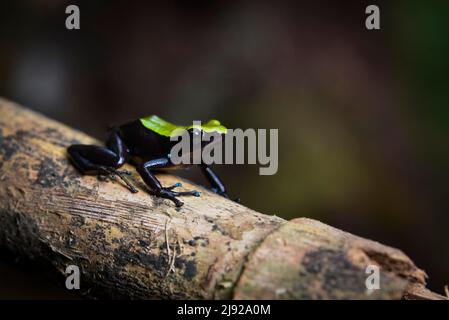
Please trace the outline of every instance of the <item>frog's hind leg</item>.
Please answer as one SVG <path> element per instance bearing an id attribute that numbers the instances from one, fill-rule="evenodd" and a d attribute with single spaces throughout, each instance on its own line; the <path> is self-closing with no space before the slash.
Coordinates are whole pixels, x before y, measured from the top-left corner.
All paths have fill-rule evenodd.
<path id="1" fill-rule="evenodd" d="M 110 135 L 106 144 L 106 147 L 91 145 L 84 145 L 80 144 L 72 145 L 68 148 L 68 154 L 73 163 L 83 174 L 90 175 L 107 175 L 118 176 L 127 186 L 131 192 L 135 193 L 137 190 L 128 180 L 125 176 L 125 174 L 131 174 L 127 171 L 119 171 L 118 169 L 126 162 L 128 155 L 127 149 L 117 132 L 113 131 Z"/>

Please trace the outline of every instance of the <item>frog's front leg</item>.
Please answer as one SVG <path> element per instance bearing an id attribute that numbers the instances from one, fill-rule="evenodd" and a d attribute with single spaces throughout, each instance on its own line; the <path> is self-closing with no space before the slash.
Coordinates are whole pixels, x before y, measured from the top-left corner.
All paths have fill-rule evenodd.
<path id="1" fill-rule="evenodd" d="M 203 163 L 202 165 L 201 163 L 201 170 L 211 186 L 213 191 L 218 194 L 221 195 L 226 198 L 230 198 L 229 197 L 226 192 L 226 189 L 223 183 L 216 173 L 207 165 Z"/>
<path id="2" fill-rule="evenodd" d="M 160 158 L 141 163 L 137 166 L 137 170 L 140 175 L 145 183 L 150 189 L 153 192 L 158 196 L 172 200 L 177 207 L 183 206 L 183 202 L 176 198 L 179 196 L 186 196 L 190 195 L 199 197 L 200 195 L 199 191 L 194 190 L 182 192 L 176 192 L 172 190 L 175 188 L 181 186 L 181 183 L 176 183 L 175 185 L 167 187 L 163 187 L 160 182 L 156 177 L 151 170 L 154 170 L 166 167 L 171 165 L 169 158 Z"/>
<path id="3" fill-rule="evenodd" d="M 226 191 L 226 189 L 223 183 L 216 173 L 213 171 L 211 167 L 203 163 L 200 165 L 203 173 L 206 178 L 211 186 L 213 192 L 214 192 L 228 199 L 230 199 Z M 239 198 L 232 200 L 238 203 L 240 203 L 240 199 Z"/>
<path id="4" fill-rule="evenodd" d="M 73 163 L 83 174 L 92 175 L 117 175 L 123 180 L 132 193 L 136 193 L 138 189 L 135 189 L 124 175 L 125 174 L 130 174 L 130 172 L 116 170 L 119 168 L 126 162 L 128 155 L 127 149 L 119 135 L 115 130 L 109 136 L 105 147 L 93 145 L 84 145 L 80 144 L 72 145 L 68 148 L 68 154 Z"/>

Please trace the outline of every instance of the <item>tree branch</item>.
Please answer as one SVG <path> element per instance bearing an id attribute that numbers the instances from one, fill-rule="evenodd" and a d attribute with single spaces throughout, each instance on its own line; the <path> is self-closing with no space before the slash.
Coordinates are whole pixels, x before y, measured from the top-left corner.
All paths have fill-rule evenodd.
<path id="1" fill-rule="evenodd" d="M 100 143 L 91 137 L 10 102 L 0 99 L 0 245 L 23 257 L 45 263 L 56 273 L 64 276 L 67 265 L 76 265 L 81 269 L 82 293 L 90 297 L 167 298 L 173 299 L 220 298 L 254 299 L 259 298 L 343 298 L 370 299 L 423 298 L 444 298 L 425 290 L 425 274 L 401 251 L 346 233 L 313 220 L 302 218 L 289 221 L 259 213 L 209 192 L 187 181 L 182 181 L 185 189 L 200 188 L 201 197 L 184 197 L 184 207 L 175 208 L 172 202 L 150 195 L 137 175 L 133 174 L 130 179 L 140 188 L 137 194 L 131 194 L 120 181 L 105 181 L 96 177 L 80 175 L 67 160 L 66 147 L 73 143 Z M 365 286 L 366 268 L 370 264 L 380 265 L 381 281 L 379 290 L 368 291 Z M 174 184 L 182 179 L 169 175 L 158 175 L 164 185 Z"/>

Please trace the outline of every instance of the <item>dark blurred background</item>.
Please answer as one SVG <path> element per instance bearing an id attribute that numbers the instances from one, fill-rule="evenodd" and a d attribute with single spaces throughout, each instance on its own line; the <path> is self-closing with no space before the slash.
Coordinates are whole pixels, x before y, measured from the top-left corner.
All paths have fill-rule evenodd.
<path id="1" fill-rule="evenodd" d="M 35 1 L 2 1 L 0 12 L 0 95 L 29 107 L 102 139 L 108 126 L 150 114 L 157 114 L 175 123 L 187 124 L 196 119 L 218 118 L 230 128 L 279 128 L 279 172 L 273 176 L 258 176 L 258 166 L 235 165 L 218 167 L 232 196 L 239 196 L 244 204 L 259 211 L 289 219 L 296 217 L 311 217 L 358 235 L 400 248 L 429 273 L 430 288 L 441 293 L 449 280 L 449 187 L 449 107 L 449 1 L 199 1 Z M 0 260 L 0 298 L 21 298 L 70 297 L 66 291 L 42 277 L 42 273 L 14 263 L 14 258 L 1 255 Z M 369 31 L 365 28 L 365 7 L 376 3 L 381 9 L 381 30 Z M 81 30 L 65 29 L 65 7 L 70 4 L 78 4 L 81 12 Z M 187 175 L 202 182 L 196 170 Z"/>

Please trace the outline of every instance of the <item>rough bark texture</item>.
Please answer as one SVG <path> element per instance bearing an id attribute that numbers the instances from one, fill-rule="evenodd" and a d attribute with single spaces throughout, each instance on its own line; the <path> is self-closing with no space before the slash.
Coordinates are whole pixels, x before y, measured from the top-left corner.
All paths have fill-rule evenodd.
<path id="1" fill-rule="evenodd" d="M 325 298 L 354 299 L 443 298 L 425 289 L 425 274 L 401 251 L 346 233 L 313 220 L 303 218 L 286 221 L 278 217 L 265 215 L 223 198 L 187 181 L 182 181 L 185 189 L 199 188 L 202 194 L 200 198 L 182 198 L 186 205 L 176 209 L 172 202 L 150 195 L 138 176 L 134 174 L 131 179 L 141 192 L 131 194 L 120 181 L 108 181 L 90 176 L 81 176 L 67 160 L 66 147 L 73 143 L 100 143 L 93 138 L 10 102 L 0 99 L 0 245 L 23 257 L 46 264 L 57 273 L 64 276 L 67 265 L 78 265 L 81 271 L 82 287 L 80 292 L 90 297 L 106 297 L 192 299 L 199 298 L 233 298 L 242 299 L 265 298 Z M 378 264 L 381 271 L 381 289 L 370 292 L 365 286 L 367 264 Z M 173 184 L 181 179 L 170 175 L 158 175 L 164 185 Z"/>

